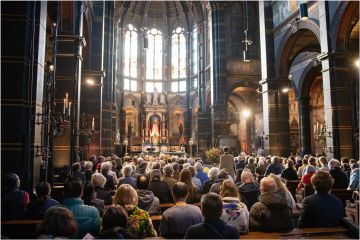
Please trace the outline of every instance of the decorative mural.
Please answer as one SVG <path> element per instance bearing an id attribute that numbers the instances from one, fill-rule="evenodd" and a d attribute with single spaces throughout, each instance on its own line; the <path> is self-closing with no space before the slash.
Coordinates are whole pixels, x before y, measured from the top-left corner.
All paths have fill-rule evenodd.
<path id="1" fill-rule="evenodd" d="M 308 1 L 276 1 L 273 5 L 272 7 L 273 11 L 273 21 L 274 27 L 275 27 L 281 23 L 293 13 L 297 10 L 298 10 L 301 3 L 307 2 Z"/>

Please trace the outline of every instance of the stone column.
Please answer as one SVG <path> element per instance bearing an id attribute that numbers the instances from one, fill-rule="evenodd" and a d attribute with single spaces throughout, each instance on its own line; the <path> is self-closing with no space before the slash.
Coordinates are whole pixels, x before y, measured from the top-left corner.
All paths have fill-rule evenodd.
<path id="1" fill-rule="evenodd" d="M 34 156 L 36 145 L 42 145 L 41 140 L 41 131 L 42 125 L 35 125 L 35 113 L 42 113 L 44 81 L 46 29 L 47 15 L 47 2 L 1 2 L 2 44 L 2 79 L 1 104 L 2 122 L 1 145 L 2 167 L 1 173 L 4 177 L 7 173 L 13 172 L 17 174 L 21 180 L 21 188 L 28 191 L 32 191 L 33 187 L 39 180 L 40 162 L 40 158 Z"/>
<path id="2" fill-rule="evenodd" d="M 106 155 L 114 151 L 113 140 L 114 135 L 112 118 L 114 113 L 114 89 L 113 64 L 113 35 L 113 2 L 103 2 L 103 30 L 104 28 L 103 43 L 104 45 L 102 59 L 103 63 L 103 67 L 106 73 L 106 78 L 105 76 L 102 92 L 102 99 L 103 103 L 102 110 L 102 119 L 101 121 L 102 125 L 101 134 L 102 146 L 101 153 Z"/>
<path id="3" fill-rule="evenodd" d="M 333 157 L 337 158 L 344 157 L 350 157 L 353 155 L 352 146 L 351 94 L 349 94 L 351 86 L 352 73 L 350 67 L 349 56 L 343 52 L 335 52 L 335 46 L 331 46 L 330 35 L 330 21 L 329 2 L 319 2 L 320 43 L 322 52 L 318 57 L 322 64 L 323 87 L 324 95 L 324 105 L 326 128 L 327 133 L 326 142 L 326 153 L 329 158 Z"/>
<path id="4" fill-rule="evenodd" d="M 281 93 L 281 89 L 288 86 L 288 79 L 280 79 L 276 77 L 274 64 L 275 60 L 274 49 L 274 38 L 272 28 L 272 7 L 270 2 L 261 2 L 260 0 L 259 5 L 260 40 L 261 52 L 261 63 L 262 79 L 260 83 L 262 86 L 263 110 L 264 128 L 264 154 L 287 156 L 290 150 L 289 129 L 288 97 L 288 94 Z"/>
<path id="5" fill-rule="evenodd" d="M 298 102 L 299 125 L 300 139 L 300 150 L 307 154 L 311 152 L 311 137 L 310 118 L 310 114 L 309 99 L 307 98 L 301 98 L 297 100 Z"/>
<path id="6" fill-rule="evenodd" d="M 227 116 L 227 90 L 226 67 L 226 45 L 227 41 L 225 31 L 226 27 L 225 16 L 225 8 L 228 3 L 216 2 L 214 3 L 210 3 L 211 7 L 212 31 L 212 57 L 213 59 L 211 68 L 213 72 L 211 82 L 211 101 L 212 105 L 211 108 L 212 124 L 211 122 L 212 130 L 212 145 L 214 146 L 219 139 L 220 135 L 228 135 L 229 130 L 226 124 Z"/>

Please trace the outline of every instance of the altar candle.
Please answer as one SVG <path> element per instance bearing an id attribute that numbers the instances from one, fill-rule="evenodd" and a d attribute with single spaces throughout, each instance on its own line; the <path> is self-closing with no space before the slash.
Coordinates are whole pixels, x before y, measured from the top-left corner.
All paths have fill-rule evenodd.
<path id="1" fill-rule="evenodd" d="M 70 107 L 68 105 L 69 102 L 68 101 L 68 93 L 66 93 L 66 99 L 65 97 L 66 101 L 66 108 Z"/>
<path id="2" fill-rule="evenodd" d="M 64 99 L 63 113 L 65 116 L 66 108 L 66 99 Z"/>
<path id="3" fill-rule="evenodd" d="M 92 120 L 92 128 L 91 128 L 94 132 L 95 128 L 95 121 L 93 117 Z"/>
<path id="4" fill-rule="evenodd" d="M 69 109 L 68 114 L 70 117 L 71 108 L 71 104 L 73 103 L 69 102 Z"/>
<path id="5" fill-rule="evenodd" d="M 316 124 L 314 124 L 313 129 L 313 134 L 316 135 Z"/>
<path id="6" fill-rule="evenodd" d="M 319 133 L 319 122 L 317 120 L 316 127 L 316 132 Z"/>
<path id="7" fill-rule="evenodd" d="M 319 128 L 320 134 L 322 134 L 324 129 L 323 130 L 323 126 L 324 125 L 320 124 L 320 130 Z"/>

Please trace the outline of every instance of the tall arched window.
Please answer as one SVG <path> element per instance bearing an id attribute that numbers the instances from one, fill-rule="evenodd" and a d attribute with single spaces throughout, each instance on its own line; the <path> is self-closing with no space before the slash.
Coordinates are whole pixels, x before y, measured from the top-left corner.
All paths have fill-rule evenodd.
<path id="1" fill-rule="evenodd" d="M 198 84 L 198 47 L 198 34 L 196 26 L 195 26 L 192 33 L 192 73 L 193 79 L 192 77 L 193 84 L 192 88 L 196 89 Z"/>
<path id="2" fill-rule="evenodd" d="M 161 31 L 154 28 L 148 31 L 147 34 L 148 44 L 148 48 L 146 54 L 146 92 L 154 92 L 155 87 L 159 93 L 163 91 L 162 76 L 163 64 L 163 37 Z"/>
<path id="3" fill-rule="evenodd" d="M 171 92 L 181 92 L 186 91 L 186 39 L 184 33 L 184 28 L 178 27 L 172 32 L 171 43 L 171 80 L 172 78 L 171 87 Z"/>
<path id="4" fill-rule="evenodd" d="M 127 28 L 126 29 L 124 39 L 124 66 L 123 70 L 124 80 L 124 90 L 138 91 L 137 90 L 137 60 L 138 40 L 138 36 L 137 29 L 130 24 L 125 27 Z"/>

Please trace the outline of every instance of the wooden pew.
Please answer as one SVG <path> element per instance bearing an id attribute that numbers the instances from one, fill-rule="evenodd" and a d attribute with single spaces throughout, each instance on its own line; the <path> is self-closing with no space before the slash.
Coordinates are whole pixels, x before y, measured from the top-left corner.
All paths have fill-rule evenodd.
<path id="1" fill-rule="evenodd" d="M 352 190 L 342 189 L 332 189 L 331 192 L 331 194 L 337 197 L 342 201 L 344 207 L 345 209 L 346 204 L 346 200 L 351 200 L 352 198 L 353 192 Z"/>
<path id="2" fill-rule="evenodd" d="M 61 203 L 63 201 L 64 195 L 64 186 L 62 185 L 56 185 L 58 186 L 53 186 L 51 190 L 51 197 Z"/>
<path id="3" fill-rule="evenodd" d="M 150 218 L 152 221 L 152 223 L 154 227 L 154 229 L 158 232 L 160 225 L 160 220 L 161 222 L 162 215 L 154 215 L 156 216 L 151 216 Z"/>
<path id="4" fill-rule="evenodd" d="M 9 238 L 16 239 L 35 239 L 39 236 L 36 232 L 36 230 L 37 226 L 43 221 L 41 220 L 21 219 L 17 220 L 1 221 L 1 232 L 2 236 L 5 236 Z"/>
<path id="5" fill-rule="evenodd" d="M 163 212 L 167 209 L 171 207 L 175 206 L 175 203 L 162 203 L 164 204 L 160 204 L 161 212 Z M 197 202 L 199 203 L 193 203 L 190 205 L 194 205 L 200 207 L 201 207 L 201 202 Z"/>
<path id="6" fill-rule="evenodd" d="M 335 227 L 333 228 L 304 228 L 300 229 L 296 228 L 290 231 L 286 232 L 277 232 L 273 233 L 259 232 L 250 232 L 246 235 L 241 235 L 241 239 L 292 239 L 309 238 L 313 239 L 318 238 L 324 239 L 329 238 L 335 239 L 333 238 L 348 238 L 348 234 L 349 230 L 343 227 Z"/>

